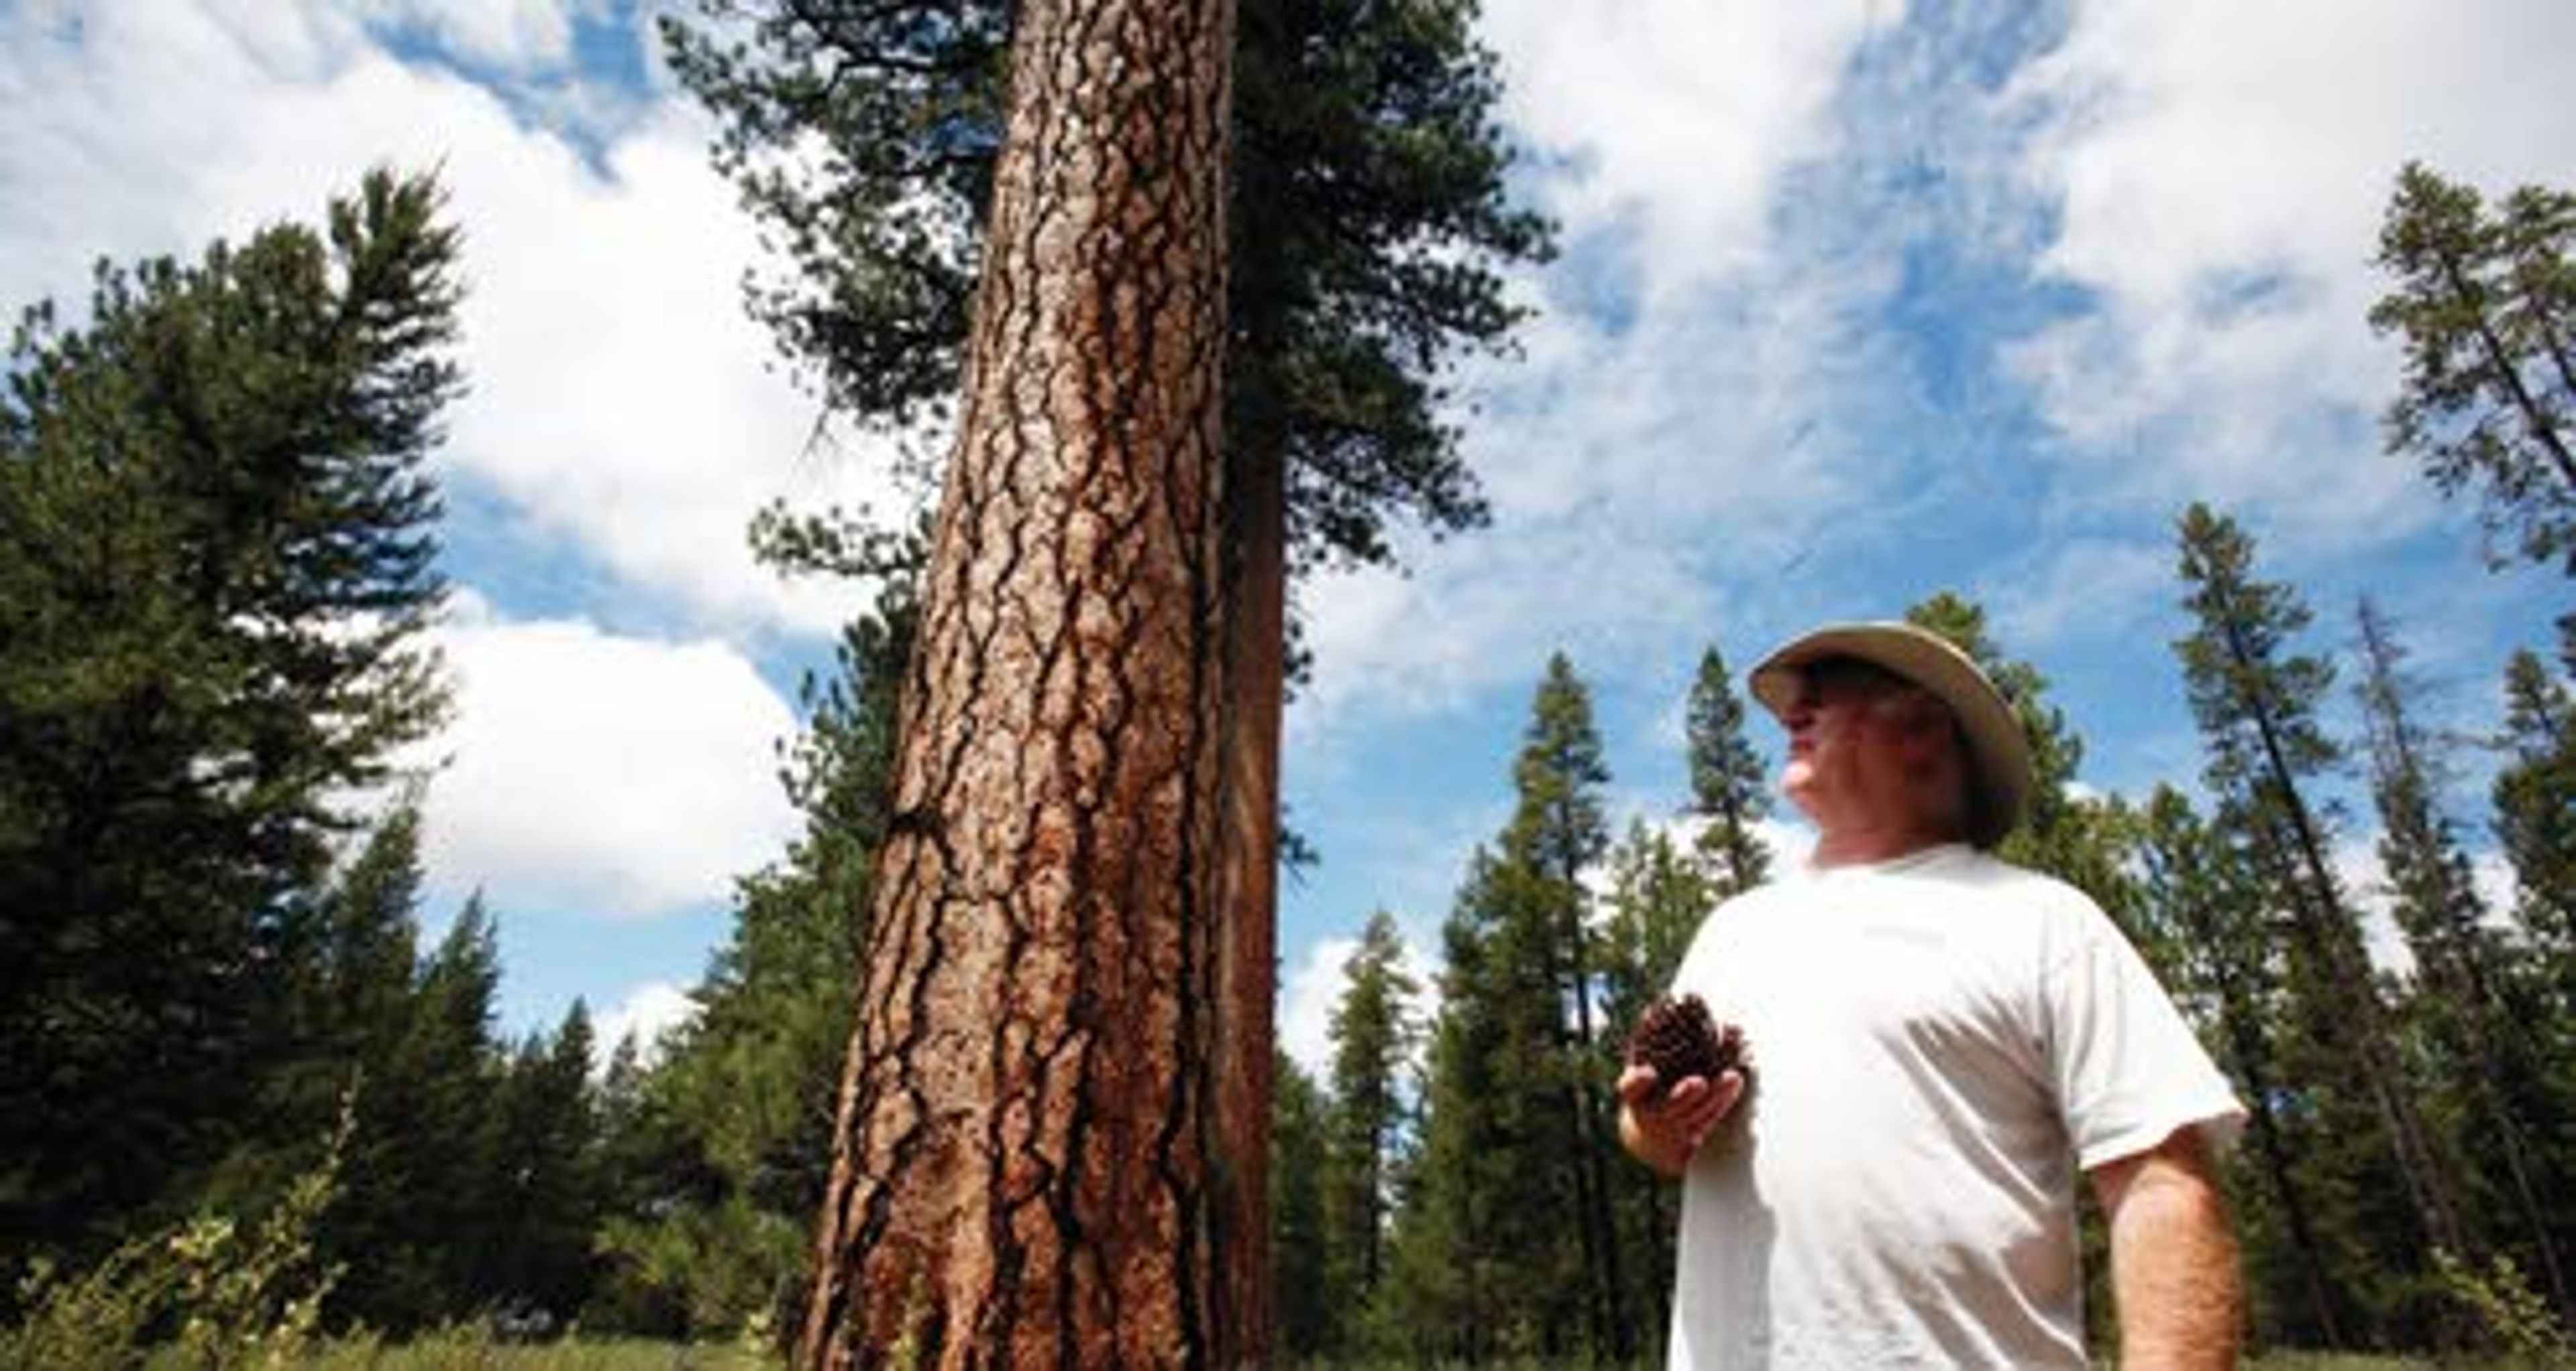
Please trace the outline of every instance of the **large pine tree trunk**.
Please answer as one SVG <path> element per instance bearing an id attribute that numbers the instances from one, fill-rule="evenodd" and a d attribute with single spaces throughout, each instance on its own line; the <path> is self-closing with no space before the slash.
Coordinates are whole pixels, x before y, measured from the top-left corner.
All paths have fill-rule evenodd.
<path id="1" fill-rule="evenodd" d="M 800 1360 L 805 1366 L 1228 1366 L 1263 1358 L 1239 1265 L 1263 1242 L 1228 1197 L 1221 1150 L 1261 1136 L 1260 1101 L 1218 1080 L 1219 1055 L 1264 1032 L 1226 1019 L 1240 936 L 1217 931 L 1224 676 L 1219 463 L 1224 161 L 1231 0 L 1030 0 L 1017 17 L 1011 109 L 994 192 L 961 437 L 942 508 L 870 924 L 872 935 Z"/>

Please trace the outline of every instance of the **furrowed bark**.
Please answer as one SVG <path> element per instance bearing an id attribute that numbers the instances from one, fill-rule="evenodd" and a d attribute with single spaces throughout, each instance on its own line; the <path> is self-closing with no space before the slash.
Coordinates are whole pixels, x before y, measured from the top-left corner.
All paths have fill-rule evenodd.
<path id="1" fill-rule="evenodd" d="M 1259 1361 L 1258 1318 L 1230 1310 L 1237 1266 L 1264 1238 L 1228 1220 L 1219 1159 L 1255 1101 L 1220 1082 L 1220 1047 L 1256 1032 L 1228 1019 L 1226 936 L 1217 929 L 1225 681 L 1220 454 L 1225 152 L 1231 0 L 1033 0 L 1017 21 L 1011 108 L 994 193 L 961 435 L 943 501 L 896 769 L 894 819 L 880 858 L 860 1012 L 842 1092 L 838 1153 L 817 1237 L 817 1280 L 798 1350 L 801 1366 L 1221 1366 Z"/>

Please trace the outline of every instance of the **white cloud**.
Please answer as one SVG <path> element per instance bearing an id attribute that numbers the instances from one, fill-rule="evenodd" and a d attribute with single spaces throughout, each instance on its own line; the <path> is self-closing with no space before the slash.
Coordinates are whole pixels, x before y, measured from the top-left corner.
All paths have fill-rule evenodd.
<path id="1" fill-rule="evenodd" d="M 0 297 L 77 299 L 92 256 L 193 255 L 207 241 L 289 218 L 310 222 L 369 165 L 438 169 L 465 237 L 462 358 L 471 390 L 454 409 L 445 468 L 488 484 L 525 511 L 524 534 L 575 541 L 616 574 L 713 622 L 773 623 L 824 633 L 848 617 L 846 599 L 828 587 L 784 586 L 750 559 L 742 532 L 748 516 L 767 501 L 893 503 L 875 448 L 832 459 L 805 455 L 816 408 L 773 369 L 768 338 L 740 310 L 736 283 L 757 249 L 751 225 L 705 160 L 706 123 L 676 96 L 644 109 L 591 157 L 564 134 L 527 125 L 493 92 L 439 67 L 403 64 L 328 7 L 124 4 L 0 17 L 0 101 L 13 115 L 13 137 L 0 143 Z M 531 59 L 553 42 L 536 29 L 472 30 Z"/>
<path id="2" fill-rule="evenodd" d="M 2029 340 L 2015 359 L 2053 421 L 2107 465 L 2097 475 L 2136 496 L 2170 499 L 2179 493 L 2268 507 L 2286 522 L 2379 537 L 2421 519 L 2419 488 L 2404 464 L 2380 456 L 2370 421 L 2394 385 L 2393 352 L 2371 338 L 2363 316 L 2382 286 L 2370 264 L 2380 214 L 2400 163 L 2412 157 L 2480 183 L 2576 179 L 2576 157 L 2554 133 L 2564 122 L 2564 72 L 2576 42 L 2576 11 L 2550 0 L 2501 0 L 2467 9 L 2423 1 L 2355 6 L 2324 0 L 2250 7 L 2213 0 L 2111 0 L 2077 7 L 2063 45 L 2017 75 L 2003 108 L 2034 122 L 2022 173 L 2059 211 L 2058 231 L 2037 264 L 2042 275 L 2089 291 L 2094 306 Z"/>
<path id="3" fill-rule="evenodd" d="M 1354 938 L 1328 937 L 1309 942 L 1302 959 L 1291 965 L 1282 985 L 1277 1016 L 1280 1049 L 1319 1082 L 1328 1076 L 1332 1053 L 1329 1038 L 1330 1015 L 1347 988 L 1346 964 L 1360 944 Z"/>
<path id="4" fill-rule="evenodd" d="M 436 636 L 458 683 L 456 719 L 425 751 L 449 762 L 431 783 L 425 808 L 424 857 L 433 886 L 450 891 L 489 886 L 516 902 L 639 919 L 724 899 L 734 879 L 779 856 L 796 819 L 775 778 L 775 744 L 797 726 L 792 711 L 735 649 L 713 640 L 667 641 L 614 636 L 582 622 L 499 622 L 474 615 L 470 612 Z"/>
<path id="5" fill-rule="evenodd" d="M 635 987 L 616 1007 L 601 1017 L 596 1032 L 596 1065 L 603 1067 L 622 1042 L 633 1037 L 641 1063 L 650 1063 L 658 1058 L 659 1045 L 666 1034 L 693 1019 L 701 1008 L 684 987 L 655 980 Z"/>
<path id="6" fill-rule="evenodd" d="M 1903 6 L 1860 1 L 1787 5 L 1745 0 L 1629 0 L 1614 4 L 1566 4 L 1556 0 L 1494 0 L 1485 7 L 1485 29 L 1503 64 L 1505 117 L 1555 165 L 1542 193 L 1571 236 L 1615 228 L 1633 231 L 1634 261 L 1655 295 L 1747 264 L 1765 254 L 1771 184 L 1786 166 L 1830 151 L 1833 133 L 1825 117 L 1852 50 L 1874 30 L 1901 22 Z"/>

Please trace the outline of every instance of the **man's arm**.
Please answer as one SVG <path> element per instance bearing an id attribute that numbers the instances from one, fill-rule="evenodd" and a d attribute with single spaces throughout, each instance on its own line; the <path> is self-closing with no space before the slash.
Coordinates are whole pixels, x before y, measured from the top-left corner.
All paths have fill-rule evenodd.
<path id="1" fill-rule="evenodd" d="M 2229 1217 L 2198 1127 L 2186 1125 L 2153 1149 L 2104 1163 L 2089 1173 L 2109 1225 L 2113 1286 L 2121 1338 L 2121 1365 L 2129 1371 L 2192 1371 L 2235 1366 L 2243 1303 L 2237 1249 Z"/>

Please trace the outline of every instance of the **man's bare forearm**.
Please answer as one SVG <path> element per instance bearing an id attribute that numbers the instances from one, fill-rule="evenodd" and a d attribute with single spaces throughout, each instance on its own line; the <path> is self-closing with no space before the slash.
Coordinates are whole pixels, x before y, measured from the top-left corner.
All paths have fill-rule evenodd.
<path id="1" fill-rule="evenodd" d="M 2238 1250 L 2223 1198 L 2195 1130 L 2186 1130 L 2145 1156 L 2112 1164 L 2096 1176 L 2109 1220 L 2113 1281 L 2121 1338 L 2121 1366 L 2128 1371 L 2214 1371 L 2235 1366 L 2243 1310 Z"/>

